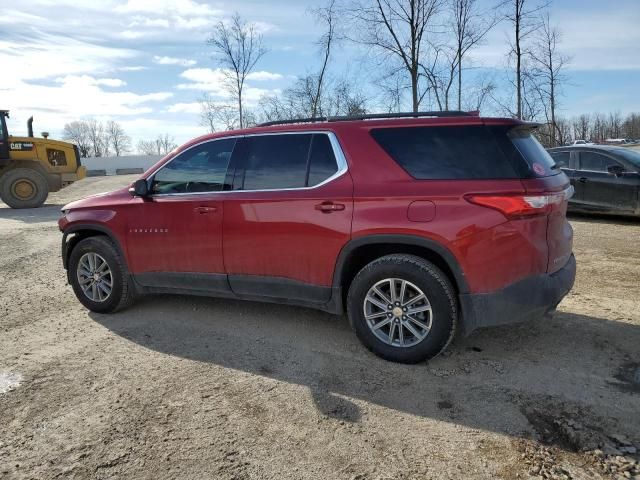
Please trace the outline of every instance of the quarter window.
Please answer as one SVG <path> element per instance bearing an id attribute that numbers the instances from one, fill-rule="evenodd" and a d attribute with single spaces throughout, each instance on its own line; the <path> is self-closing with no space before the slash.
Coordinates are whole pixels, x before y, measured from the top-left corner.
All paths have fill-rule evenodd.
<path id="1" fill-rule="evenodd" d="M 214 192 L 226 189 L 225 179 L 230 158 L 236 142 L 235 138 L 207 142 L 194 147 L 180 154 L 155 174 L 153 181 L 153 193 L 161 194 L 178 193 Z"/>
<path id="2" fill-rule="evenodd" d="M 309 164 L 309 170 L 307 186 L 313 186 L 318 184 L 329 178 L 337 172 L 338 168 L 329 137 L 323 134 L 317 134 L 313 136 Z"/>
<path id="3" fill-rule="evenodd" d="M 371 135 L 387 153 L 392 158 L 412 176 L 417 179 L 483 179 L 516 178 L 517 176 L 508 159 L 502 152 L 496 141 L 492 131 L 482 126 L 455 126 L 451 127 L 412 127 L 373 129 Z"/>

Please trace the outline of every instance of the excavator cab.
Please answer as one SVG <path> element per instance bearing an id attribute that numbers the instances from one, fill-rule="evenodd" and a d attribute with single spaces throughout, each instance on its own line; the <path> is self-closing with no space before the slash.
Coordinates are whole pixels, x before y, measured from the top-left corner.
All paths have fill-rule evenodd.
<path id="1" fill-rule="evenodd" d="M 10 136 L 7 129 L 8 110 L 0 110 L 0 199 L 9 206 L 13 208 L 33 208 L 41 206 L 47 199 L 49 192 L 56 191 L 86 176 L 86 169 L 81 164 L 78 147 L 71 143 L 54 140 L 44 137 L 34 137 L 32 124 L 33 116 L 27 121 L 27 137 Z"/>

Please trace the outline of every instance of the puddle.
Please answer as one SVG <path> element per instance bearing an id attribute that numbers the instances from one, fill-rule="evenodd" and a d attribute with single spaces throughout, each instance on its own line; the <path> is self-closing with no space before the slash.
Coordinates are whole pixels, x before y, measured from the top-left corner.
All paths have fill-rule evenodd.
<path id="1" fill-rule="evenodd" d="M 22 381 L 22 377 L 20 374 L 8 372 L 0 372 L 0 395 L 11 391 L 15 389 L 20 385 Z"/>

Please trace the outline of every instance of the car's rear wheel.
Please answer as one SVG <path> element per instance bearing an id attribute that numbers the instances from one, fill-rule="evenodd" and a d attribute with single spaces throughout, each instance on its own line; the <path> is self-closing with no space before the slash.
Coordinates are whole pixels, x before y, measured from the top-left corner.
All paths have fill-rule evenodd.
<path id="1" fill-rule="evenodd" d="M 30 168 L 16 168 L 6 172 L 0 179 L 0 196 L 4 202 L 12 208 L 18 209 L 25 208 L 35 208 L 41 206 L 46 200 L 48 196 L 48 185 L 44 176 L 38 172 Z"/>
<path id="2" fill-rule="evenodd" d="M 110 240 L 104 236 L 96 236 L 81 240 L 73 249 L 70 255 L 68 265 L 70 282 L 79 301 L 90 310 L 100 313 L 110 313 L 127 306 L 133 298 L 132 290 L 124 263 L 118 251 Z"/>
<path id="3" fill-rule="evenodd" d="M 457 322 L 457 304 L 453 287 L 446 275 L 433 264 L 417 256 L 401 254 L 383 256 L 365 266 L 356 276 L 350 287 L 347 302 L 348 315 L 357 336 L 366 347 L 382 358 L 403 363 L 414 363 L 435 357 L 447 347 L 455 333 Z"/>

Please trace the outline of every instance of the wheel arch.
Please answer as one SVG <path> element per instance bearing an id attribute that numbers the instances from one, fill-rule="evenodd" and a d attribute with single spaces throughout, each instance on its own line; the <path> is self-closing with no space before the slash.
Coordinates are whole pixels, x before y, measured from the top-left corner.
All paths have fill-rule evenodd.
<path id="1" fill-rule="evenodd" d="M 128 269 L 127 258 L 121 244 L 113 232 L 109 228 L 102 225 L 92 224 L 76 224 L 67 228 L 63 231 L 62 244 L 62 259 L 64 268 L 68 270 L 68 263 L 71 253 L 79 241 L 94 236 L 106 236 L 114 245 L 120 255 L 124 265 Z"/>
<path id="2" fill-rule="evenodd" d="M 333 278 L 333 288 L 340 288 L 345 296 L 352 281 L 360 269 L 375 259 L 388 254 L 413 254 L 431 262 L 443 271 L 449 278 L 457 293 L 467 293 L 469 289 L 464 273 L 456 258 L 450 250 L 438 242 L 414 235 L 392 234 L 375 234 L 357 238 L 352 240 L 343 247 L 337 260 Z"/>

